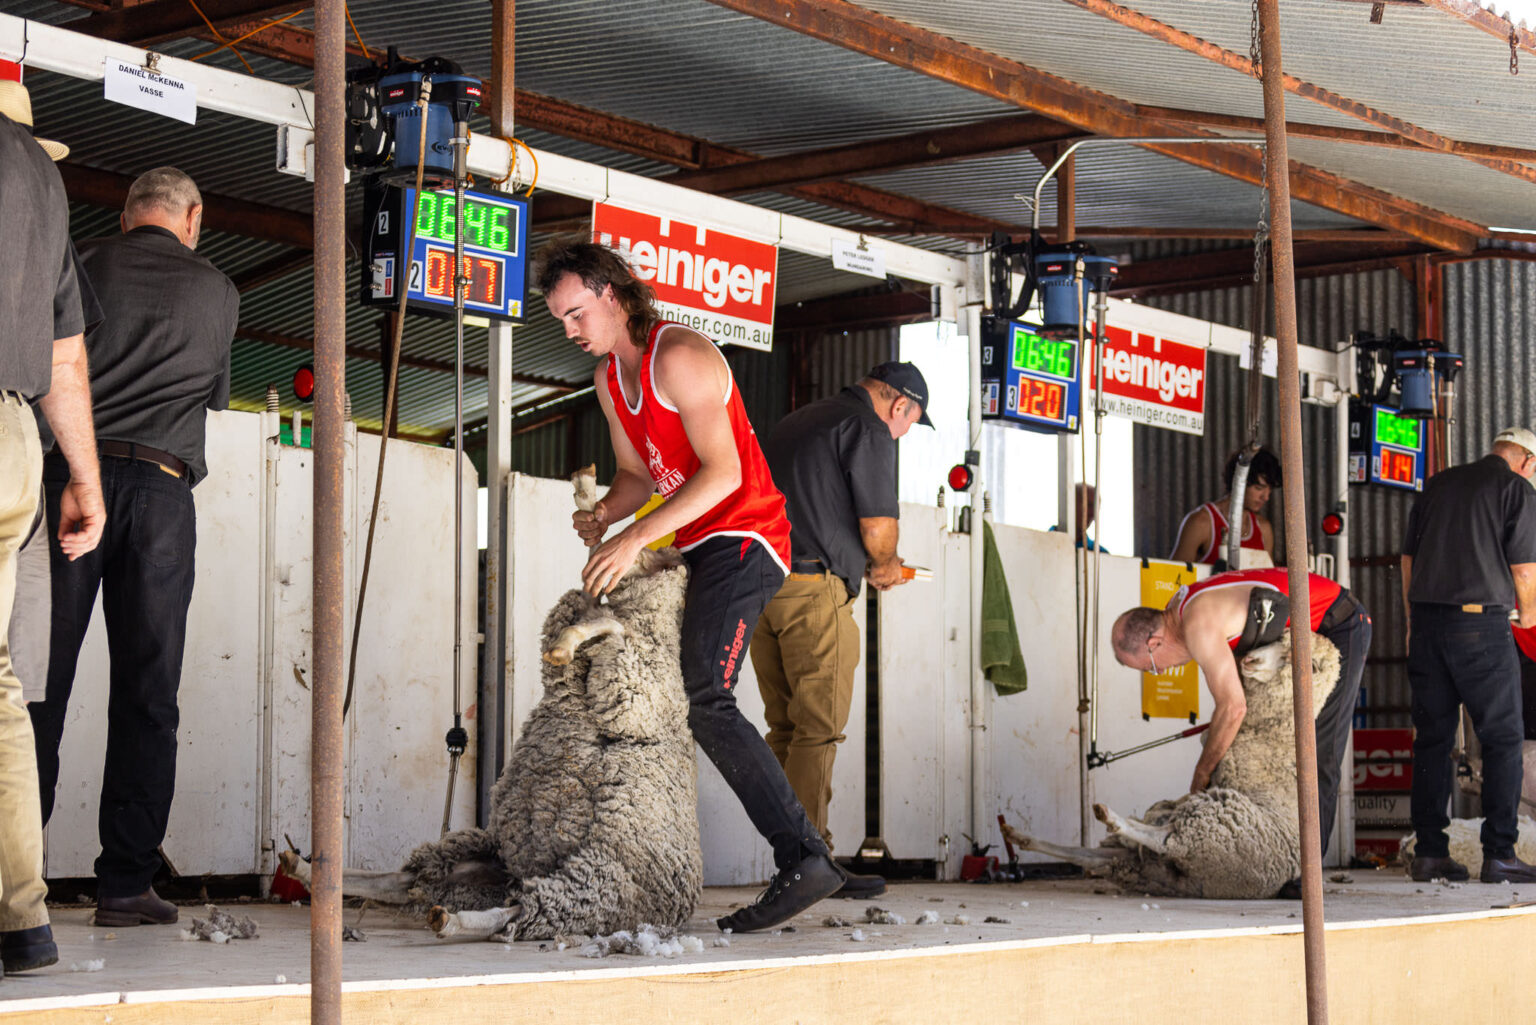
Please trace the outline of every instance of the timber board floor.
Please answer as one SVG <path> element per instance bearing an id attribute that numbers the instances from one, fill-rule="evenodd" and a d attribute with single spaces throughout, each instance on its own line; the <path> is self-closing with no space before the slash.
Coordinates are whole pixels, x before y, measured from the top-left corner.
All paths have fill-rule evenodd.
<path id="1" fill-rule="evenodd" d="M 703 940 L 703 952 L 670 958 L 629 956 L 583 957 L 578 943 L 559 950 L 553 942 L 526 941 L 513 944 L 438 941 L 419 923 L 377 909 L 346 909 L 346 922 L 358 924 L 368 938 L 343 945 L 346 980 L 444 979 L 550 973 L 677 966 L 704 967 L 748 961 L 1069 937 L 1174 933 L 1300 925 L 1299 901 L 1208 901 L 1109 894 L 1102 883 L 1079 879 L 987 884 L 893 883 L 885 896 L 870 902 L 827 900 L 795 919 L 793 931 L 729 936 L 729 946 L 717 946 L 713 918 L 756 896 L 754 887 L 711 887 L 686 932 Z M 308 908 L 288 905 L 230 902 L 220 906 L 258 921 L 260 937 L 221 945 L 181 940 L 179 931 L 204 909 L 183 906 L 181 925 L 109 929 L 90 925 L 90 908 L 68 905 L 53 909 L 53 926 L 61 954 L 58 966 L 0 980 L 0 1015 L 60 998 L 211 988 L 295 985 L 309 981 Z M 1325 911 L 1329 923 L 1393 920 L 1481 911 L 1536 896 L 1506 885 L 1414 883 L 1397 868 L 1348 871 L 1348 882 L 1329 881 L 1339 870 L 1325 872 Z M 863 922 L 867 905 L 887 909 L 907 919 L 899 926 Z M 938 913 L 939 924 L 914 924 L 926 910 Z M 827 916 L 841 916 L 850 926 L 826 926 Z M 969 916 L 969 925 L 944 923 L 958 915 Z"/>

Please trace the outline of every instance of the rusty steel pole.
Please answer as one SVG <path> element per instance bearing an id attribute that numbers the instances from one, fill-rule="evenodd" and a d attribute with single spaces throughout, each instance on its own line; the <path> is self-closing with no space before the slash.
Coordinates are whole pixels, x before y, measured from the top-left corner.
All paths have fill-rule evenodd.
<path id="1" fill-rule="evenodd" d="M 345 578 L 343 529 L 345 400 L 345 303 L 346 215 L 344 149 L 345 29 L 343 0 L 319 0 L 315 6 L 314 338 L 315 350 L 313 532 L 311 807 L 313 855 L 311 894 L 311 1022 L 317 1025 L 340 1025 L 341 1015 L 342 949 L 341 879 L 343 856 L 343 688 L 345 680 Z"/>
<path id="2" fill-rule="evenodd" d="M 1282 466 L 1286 484 L 1283 497 L 1286 550 L 1291 607 L 1298 617 L 1310 608 L 1301 423 L 1297 316 L 1278 0 L 1257 0 L 1262 62 L 1262 80 L 1267 150 L 1267 177 L 1272 203 L 1273 292 L 1278 345 L 1278 376 Z M 1312 694 L 1311 630 L 1292 629 L 1292 666 L 1297 788 L 1300 829 L 1307 1020 L 1310 1025 L 1325 1025 L 1328 1019 L 1315 730 Z"/>

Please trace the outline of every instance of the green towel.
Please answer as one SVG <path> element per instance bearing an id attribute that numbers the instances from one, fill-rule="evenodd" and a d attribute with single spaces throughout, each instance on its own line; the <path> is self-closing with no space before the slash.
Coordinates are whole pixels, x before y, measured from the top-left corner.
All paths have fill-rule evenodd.
<path id="1" fill-rule="evenodd" d="M 1015 623 L 1005 574 L 991 524 L 984 523 L 984 562 L 981 635 L 981 660 L 985 675 L 994 685 L 1000 695 L 1008 695 L 1024 691 L 1027 687 L 1027 672 Z"/>

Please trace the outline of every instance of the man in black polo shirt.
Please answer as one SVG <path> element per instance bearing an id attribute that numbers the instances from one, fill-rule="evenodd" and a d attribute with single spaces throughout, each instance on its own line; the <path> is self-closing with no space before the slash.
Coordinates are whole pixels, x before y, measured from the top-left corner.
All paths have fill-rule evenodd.
<path id="1" fill-rule="evenodd" d="M 926 413 L 929 392 L 920 371 L 911 363 L 889 362 L 876 366 L 854 386 L 791 413 L 777 425 L 763 447 L 775 483 L 786 496 L 791 528 L 792 570 L 757 622 L 750 649 L 770 729 L 766 739 L 812 822 L 831 848 L 827 823 L 833 763 L 849 715 L 861 638 L 852 616 L 862 579 L 881 591 L 905 582 L 897 550 L 899 512 L 896 481 L 896 443 L 916 422 L 932 426 Z M 869 897 L 884 892 L 883 879 L 851 874 L 839 895 Z"/>
<path id="2" fill-rule="evenodd" d="M 67 201 L 61 177 L 51 162 L 68 153 L 62 144 L 33 137 L 30 96 L 19 81 L 0 80 L 0 218 L 7 246 L 0 275 L 0 964 L 4 973 L 18 973 L 53 964 L 59 959 L 45 902 L 42 835 L 31 725 L 11 658 L 10 633 L 19 546 L 32 527 L 40 496 L 42 455 L 33 401 L 56 422 L 58 441 L 67 458 L 65 476 L 69 482 L 51 502 L 63 506 L 63 531 L 57 542 L 74 559 L 97 546 L 105 521 L 91 420 L 79 285 L 69 250 Z M 55 511 L 52 521 L 57 532 L 61 517 Z"/>
<path id="3" fill-rule="evenodd" d="M 1536 882 L 1536 868 L 1516 858 L 1517 817 L 1522 781 L 1522 715 L 1519 665 L 1508 619 L 1517 609 L 1520 627 L 1536 626 L 1536 493 L 1529 482 L 1536 470 L 1536 435 L 1524 428 L 1510 428 L 1497 435 L 1491 453 L 1480 460 L 1439 472 L 1429 481 L 1410 512 L 1401 561 L 1404 595 L 1410 616 L 1409 667 L 1415 733 L 1411 807 L 1417 851 L 1409 871 L 1414 879 L 1468 879 L 1468 869 L 1448 857 L 1447 810 L 1453 784 L 1450 756 L 1461 704 L 1467 707 L 1483 751 L 1482 882 Z"/>
<path id="4" fill-rule="evenodd" d="M 238 315 L 238 293 L 228 278 L 195 252 L 202 214 L 202 199 L 192 179 L 175 168 L 162 167 L 141 175 L 130 188 L 121 220 L 124 234 L 83 243 L 79 250 L 106 319 L 86 336 L 108 518 L 107 534 L 96 553 L 72 562 L 56 547 L 52 561 L 53 619 L 46 701 L 32 704 L 44 821 L 51 813 L 59 769 L 58 752 L 80 647 L 90 621 L 98 590 L 102 591 L 110 658 L 107 752 L 98 821 L 102 850 L 96 862 L 99 925 L 128 926 L 176 921 L 177 910 L 152 890 L 174 790 L 179 681 L 193 581 L 196 528 L 192 488 L 204 475 L 205 410 L 228 406 L 230 346 Z M 57 515 L 54 497 L 66 478 L 62 460 L 50 454 L 43 470 L 51 517 Z"/>

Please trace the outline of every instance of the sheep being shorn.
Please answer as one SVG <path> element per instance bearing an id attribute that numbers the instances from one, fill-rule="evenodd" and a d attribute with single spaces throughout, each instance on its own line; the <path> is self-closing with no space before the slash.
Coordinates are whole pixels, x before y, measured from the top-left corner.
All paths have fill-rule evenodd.
<path id="1" fill-rule="evenodd" d="M 1164 896 L 1240 899 L 1270 898 L 1300 871 L 1300 848 L 1295 777 L 1289 630 L 1280 642 L 1250 652 L 1239 663 L 1247 707 L 1244 721 L 1206 790 L 1154 804 L 1141 819 L 1123 817 L 1103 805 L 1095 805 L 1095 815 L 1108 826 L 1110 834 L 1098 848 L 1065 847 L 1028 837 L 1005 825 L 1005 833 L 1015 845 L 1075 863 L 1094 874 L 1106 876 L 1128 891 Z M 1313 636 L 1313 708 L 1319 710 L 1337 682 L 1340 669 L 1339 650 L 1325 638 Z"/>
<path id="2" fill-rule="evenodd" d="M 526 721 L 495 789 L 489 828 L 462 830 L 416 848 L 400 872 L 345 871 L 343 893 L 430 910 L 429 924 L 440 937 L 542 940 L 559 936 L 610 934 L 647 925 L 675 928 L 687 923 L 701 895 L 703 872 L 696 808 L 696 765 L 680 668 L 679 638 L 687 571 L 679 555 L 670 549 L 644 553 L 601 605 L 577 589 L 566 593 L 549 614 L 543 627 L 543 697 Z M 283 867 L 308 883 L 308 866 L 288 851 Z"/>

